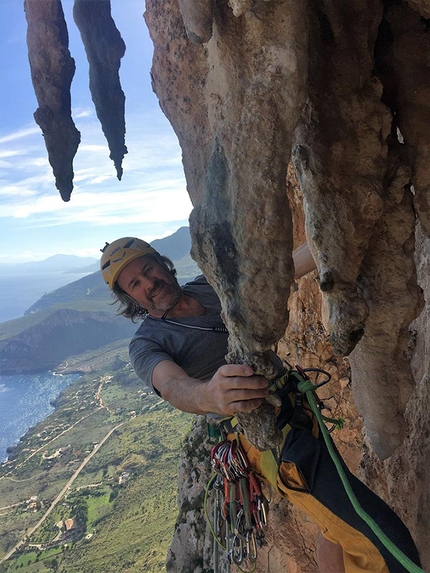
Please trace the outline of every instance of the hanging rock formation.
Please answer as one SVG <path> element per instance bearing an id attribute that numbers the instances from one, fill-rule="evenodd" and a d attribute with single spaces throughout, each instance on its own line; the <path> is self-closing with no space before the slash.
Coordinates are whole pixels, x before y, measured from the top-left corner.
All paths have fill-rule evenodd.
<path id="1" fill-rule="evenodd" d="M 190 220 L 194 256 L 221 299 L 224 319 L 230 334 L 228 361 L 253 364 L 257 372 L 272 378 L 280 374 L 266 352 L 282 335 L 288 323 L 287 301 L 293 277 L 291 215 L 285 191 L 285 183 L 292 132 L 298 120 L 305 100 L 307 30 L 301 7 L 291 1 L 264 4 L 262 18 L 234 18 L 227 4 L 219 2 L 214 10 L 213 37 L 203 50 L 183 42 L 183 33 L 169 38 L 174 44 L 169 51 L 156 50 L 153 72 L 155 90 L 160 85 L 162 108 L 180 130 L 199 127 L 199 133 L 204 132 L 204 141 L 190 133 L 184 134 L 188 144 L 182 148 L 191 161 L 184 162 L 187 172 L 193 171 L 187 186 L 196 206 Z M 257 445 L 266 449 L 277 444 L 280 438 L 274 430 L 270 405 L 264 404 L 260 413 L 240 417 L 247 435 Z M 147 18 L 150 31 L 172 26 L 174 7 L 147 2 Z M 164 62 L 169 53 L 176 61 L 179 50 L 189 50 L 187 78 L 199 78 L 199 82 L 182 83 L 178 91 L 176 75 L 170 73 L 174 62 Z M 207 20 L 207 10 L 202 10 L 201 27 Z M 181 30 L 177 14 L 173 29 Z M 190 101 L 190 111 L 179 102 Z M 258 432 L 251 430 L 255 420 Z M 175 89 L 175 98 L 168 92 Z"/>
<path id="2" fill-rule="evenodd" d="M 122 161 L 127 151 L 125 144 L 125 96 L 121 87 L 119 76 L 120 61 L 125 52 L 125 45 L 112 17 L 110 0 L 75 0 L 73 11 L 74 20 L 79 29 L 86 52 L 89 66 L 90 89 L 96 112 L 109 146 L 110 156 L 114 163 L 118 178 L 120 181 L 123 173 Z"/>
<path id="3" fill-rule="evenodd" d="M 60 0 L 25 0 L 24 6 L 28 25 L 27 40 L 32 81 L 39 106 L 34 115 L 36 121 L 43 133 L 50 163 L 53 170 L 56 186 L 64 201 L 69 201 L 73 185 L 73 159 L 80 142 L 80 133 L 76 128 L 71 116 L 71 107 L 70 86 L 75 70 L 75 63 L 68 49 L 68 33 Z"/>
<path id="4" fill-rule="evenodd" d="M 60 0 L 25 0 L 24 4 L 28 26 L 27 39 L 32 80 L 39 106 L 34 116 L 43 133 L 57 188 L 64 201 L 69 201 L 73 187 L 73 160 L 80 142 L 80 134 L 72 120 L 70 88 L 75 70 L 75 63 L 68 50 L 68 32 Z M 114 163 L 119 181 L 123 175 L 122 160 L 127 151 L 125 144 L 125 120 L 124 115 L 125 97 L 120 85 L 119 74 L 120 61 L 125 51 L 125 45 L 111 16 L 111 0 L 76 0 L 74 6 L 74 17 L 82 37 L 90 67 L 90 88 L 97 114 L 110 149 L 110 157 Z"/>

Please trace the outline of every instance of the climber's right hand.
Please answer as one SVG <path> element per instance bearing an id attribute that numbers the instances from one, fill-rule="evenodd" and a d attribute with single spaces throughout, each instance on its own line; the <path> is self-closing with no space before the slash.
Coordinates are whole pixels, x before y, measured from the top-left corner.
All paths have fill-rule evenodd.
<path id="1" fill-rule="evenodd" d="M 238 412 L 249 412 L 259 407 L 266 396 L 269 394 L 268 383 L 267 379 L 262 376 L 255 374 L 251 366 L 244 364 L 228 364 L 220 367 L 209 382 L 207 382 L 202 390 L 208 403 L 205 407 L 206 411 L 227 415 L 232 415 Z"/>
<path id="2" fill-rule="evenodd" d="M 263 376 L 255 375 L 251 366 L 244 364 L 229 364 L 221 366 L 209 381 L 203 381 L 190 377 L 181 367 L 171 360 L 163 360 L 155 366 L 152 376 L 152 384 L 160 396 L 182 411 L 199 414 L 214 413 L 224 415 L 232 415 L 237 412 L 249 412 L 259 407 L 269 392 L 268 387 L 268 382 Z"/>

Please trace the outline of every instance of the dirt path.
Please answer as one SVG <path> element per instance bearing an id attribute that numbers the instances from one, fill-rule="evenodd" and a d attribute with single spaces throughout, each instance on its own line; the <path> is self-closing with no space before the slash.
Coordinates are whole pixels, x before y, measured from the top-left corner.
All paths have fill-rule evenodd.
<path id="1" fill-rule="evenodd" d="M 53 501 L 41 519 L 32 527 L 26 532 L 26 537 L 30 537 L 44 522 L 64 496 L 85 466 L 117 429 L 125 423 L 125 420 L 110 430 L 99 443 L 95 445 L 91 453 L 85 458 L 69 480 Z M 0 560 L 0 564 L 10 558 L 13 553 L 23 545 L 24 545 L 25 541 L 21 540 Z"/>

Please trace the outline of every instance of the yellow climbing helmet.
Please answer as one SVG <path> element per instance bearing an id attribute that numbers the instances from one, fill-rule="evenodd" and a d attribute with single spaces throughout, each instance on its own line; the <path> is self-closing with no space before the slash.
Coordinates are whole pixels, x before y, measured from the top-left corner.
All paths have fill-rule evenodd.
<path id="1" fill-rule="evenodd" d="M 156 250 L 143 240 L 131 237 L 124 237 L 109 243 L 106 242 L 105 247 L 101 249 L 102 255 L 100 265 L 103 278 L 108 286 L 112 289 L 122 269 L 130 262 L 140 257 L 151 254 L 159 254 Z"/>

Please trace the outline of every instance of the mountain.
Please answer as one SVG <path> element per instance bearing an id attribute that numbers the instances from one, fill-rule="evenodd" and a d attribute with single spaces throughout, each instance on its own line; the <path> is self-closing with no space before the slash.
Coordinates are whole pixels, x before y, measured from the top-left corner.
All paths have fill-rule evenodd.
<path id="1" fill-rule="evenodd" d="M 173 261 L 177 261 L 188 255 L 189 255 L 191 247 L 191 239 L 188 227 L 181 227 L 173 234 L 164 238 L 154 240 L 151 244 L 161 255 L 165 255 Z"/>
<path id="2" fill-rule="evenodd" d="M 43 273 L 55 271 L 58 272 L 84 272 L 89 267 L 94 270 L 94 266 L 99 261 L 92 257 L 82 257 L 71 255 L 58 254 L 43 260 L 12 264 L 2 264 L 2 273 L 9 275 L 23 275 L 36 272 L 37 273 Z"/>
<path id="3" fill-rule="evenodd" d="M 129 320 L 117 315 L 117 307 L 114 302 L 99 270 L 44 295 L 26 310 L 23 317 L 0 324 L 0 354 L 2 374 L 25 373 L 52 370 L 69 358 L 87 351 L 93 351 L 119 340 L 131 338 L 137 326 Z M 199 269 L 189 255 L 190 237 L 188 227 L 183 227 L 171 236 L 152 242 L 155 248 L 173 260 L 178 272 L 178 279 L 181 284 L 199 274 Z M 51 257 L 51 264 L 59 263 L 61 257 Z"/>
<path id="4" fill-rule="evenodd" d="M 44 294 L 65 285 L 70 282 L 95 271 L 98 267 L 98 261 L 94 258 L 63 255 L 56 255 L 42 261 L 14 264 L 2 264 L 2 283 L 0 305 L 0 323 L 17 318 L 23 315 L 24 311 L 37 301 Z"/>

